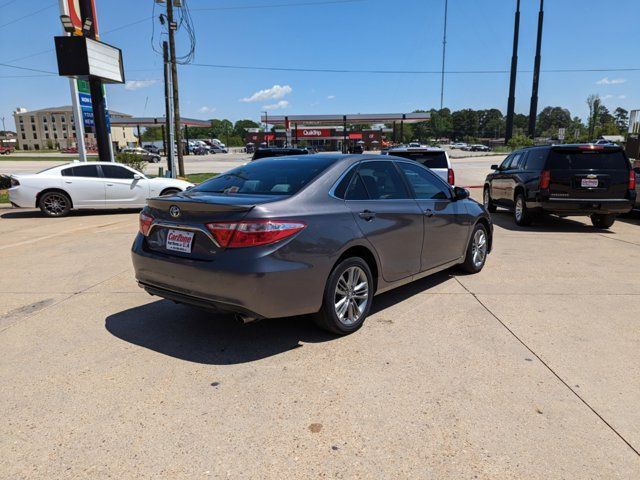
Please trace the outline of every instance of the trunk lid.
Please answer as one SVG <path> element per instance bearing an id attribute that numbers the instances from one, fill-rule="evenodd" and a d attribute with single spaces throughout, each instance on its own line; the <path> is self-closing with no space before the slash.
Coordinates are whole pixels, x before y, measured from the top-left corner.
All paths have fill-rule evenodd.
<path id="1" fill-rule="evenodd" d="M 235 195 L 215 194 L 204 192 L 185 192 L 172 196 L 166 196 L 149 199 L 146 213 L 153 217 L 153 225 L 146 239 L 146 245 L 152 251 L 175 257 L 188 258 L 194 260 L 214 260 L 224 249 L 217 244 L 206 226 L 207 223 L 225 221 L 240 221 L 257 205 L 282 200 L 283 196 L 263 195 Z"/>
<path id="2" fill-rule="evenodd" d="M 559 147 L 552 149 L 547 160 L 547 168 L 550 172 L 550 182 L 549 191 L 552 198 L 605 199 L 622 199 L 627 197 L 629 172 L 630 164 L 621 148 L 600 148 L 596 149 Z"/>

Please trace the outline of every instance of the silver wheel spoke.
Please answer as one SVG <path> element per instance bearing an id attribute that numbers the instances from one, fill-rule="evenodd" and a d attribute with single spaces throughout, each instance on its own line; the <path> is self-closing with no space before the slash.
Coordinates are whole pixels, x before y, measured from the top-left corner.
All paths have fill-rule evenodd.
<path id="1" fill-rule="evenodd" d="M 339 278 L 336 284 L 334 296 L 335 300 L 334 302 L 335 312 L 340 322 L 345 325 L 352 325 L 360 320 L 366 309 L 369 296 L 369 289 L 367 277 L 363 269 L 357 266 L 353 266 L 345 270 Z"/>

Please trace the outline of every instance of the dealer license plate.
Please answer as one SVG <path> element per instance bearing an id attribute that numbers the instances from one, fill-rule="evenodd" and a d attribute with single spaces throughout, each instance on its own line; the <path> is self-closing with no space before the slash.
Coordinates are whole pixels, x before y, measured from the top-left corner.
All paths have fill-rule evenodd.
<path id="1" fill-rule="evenodd" d="M 581 186 L 584 188 L 594 188 L 598 187 L 598 179 L 581 179 Z"/>
<path id="2" fill-rule="evenodd" d="M 191 253 L 194 236 L 194 232 L 179 230 L 169 229 L 167 234 L 166 241 L 166 249 L 169 250 L 185 253 Z"/>

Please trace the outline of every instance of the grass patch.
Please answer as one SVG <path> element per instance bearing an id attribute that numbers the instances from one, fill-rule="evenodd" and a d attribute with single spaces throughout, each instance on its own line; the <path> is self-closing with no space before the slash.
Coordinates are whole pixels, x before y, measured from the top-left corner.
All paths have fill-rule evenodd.
<path id="1" fill-rule="evenodd" d="M 79 156 L 47 156 L 49 157 L 41 156 L 24 156 L 2 155 L 0 157 L 0 161 L 68 161 L 68 162 L 79 159 Z"/>
<path id="2" fill-rule="evenodd" d="M 186 176 L 186 180 L 191 183 L 198 184 L 203 182 L 220 174 L 218 173 L 197 173 L 193 174 L 187 174 Z"/>
<path id="3" fill-rule="evenodd" d="M 0 204 L 5 203 L 9 203 L 9 199 L 8 194 L 6 190 L 0 190 Z"/>

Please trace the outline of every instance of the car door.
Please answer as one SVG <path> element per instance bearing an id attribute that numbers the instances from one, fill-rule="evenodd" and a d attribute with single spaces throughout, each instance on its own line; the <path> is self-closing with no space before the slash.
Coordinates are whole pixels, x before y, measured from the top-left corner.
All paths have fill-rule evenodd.
<path id="1" fill-rule="evenodd" d="M 106 204 L 107 208 L 131 208 L 144 207 L 149 194 L 149 182 L 143 175 L 133 170 L 121 165 L 114 164 L 112 165 L 100 165 L 106 182 Z"/>
<path id="2" fill-rule="evenodd" d="M 514 202 L 515 189 L 519 181 L 519 175 L 525 164 L 527 152 L 516 152 L 513 157 L 505 173 L 504 180 L 503 204 L 510 207 L 513 206 Z"/>
<path id="3" fill-rule="evenodd" d="M 505 158 L 493 175 L 491 182 L 491 197 L 494 202 L 498 204 L 503 204 L 506 193 L 506 181 L 508 169 L 514 155 L 513 153 Z"/>
<path id="4" fill-rule="evenodd" d="M 105 184 L 97 165 L 93 164 L 77 165 L 72 167 L 66 168 L 61 171 L 63 189 L 69 193 L 74 208 L 104 208 L 106 195 L 105 188 Z"/>
<path id="5" fill-rule="evenodd" d="M 455 200 L 448 185 L 432 172 L 414 163 L 398 161 L 397 164 L 411 189 L 423 215 L 423 242 L 421 256 L 421 271 L 428 270 L 458 259 L 464 255 L 471 220 L 464 203 Z"/>
<path id="6" fill-rule="evenodd" d="M 379 259 L 381 272 L 385 281 L 392 282 L 418 273 L 420 269 L 420 261 L 423 239 L 423 226 L 422 213 L 415 200 L 411 198 L 404 182 L 392 161 L 363 161 L 353 171 L 345 196 L 345 203 L 352 213 L 359 228 L 375 249 Z"/>

